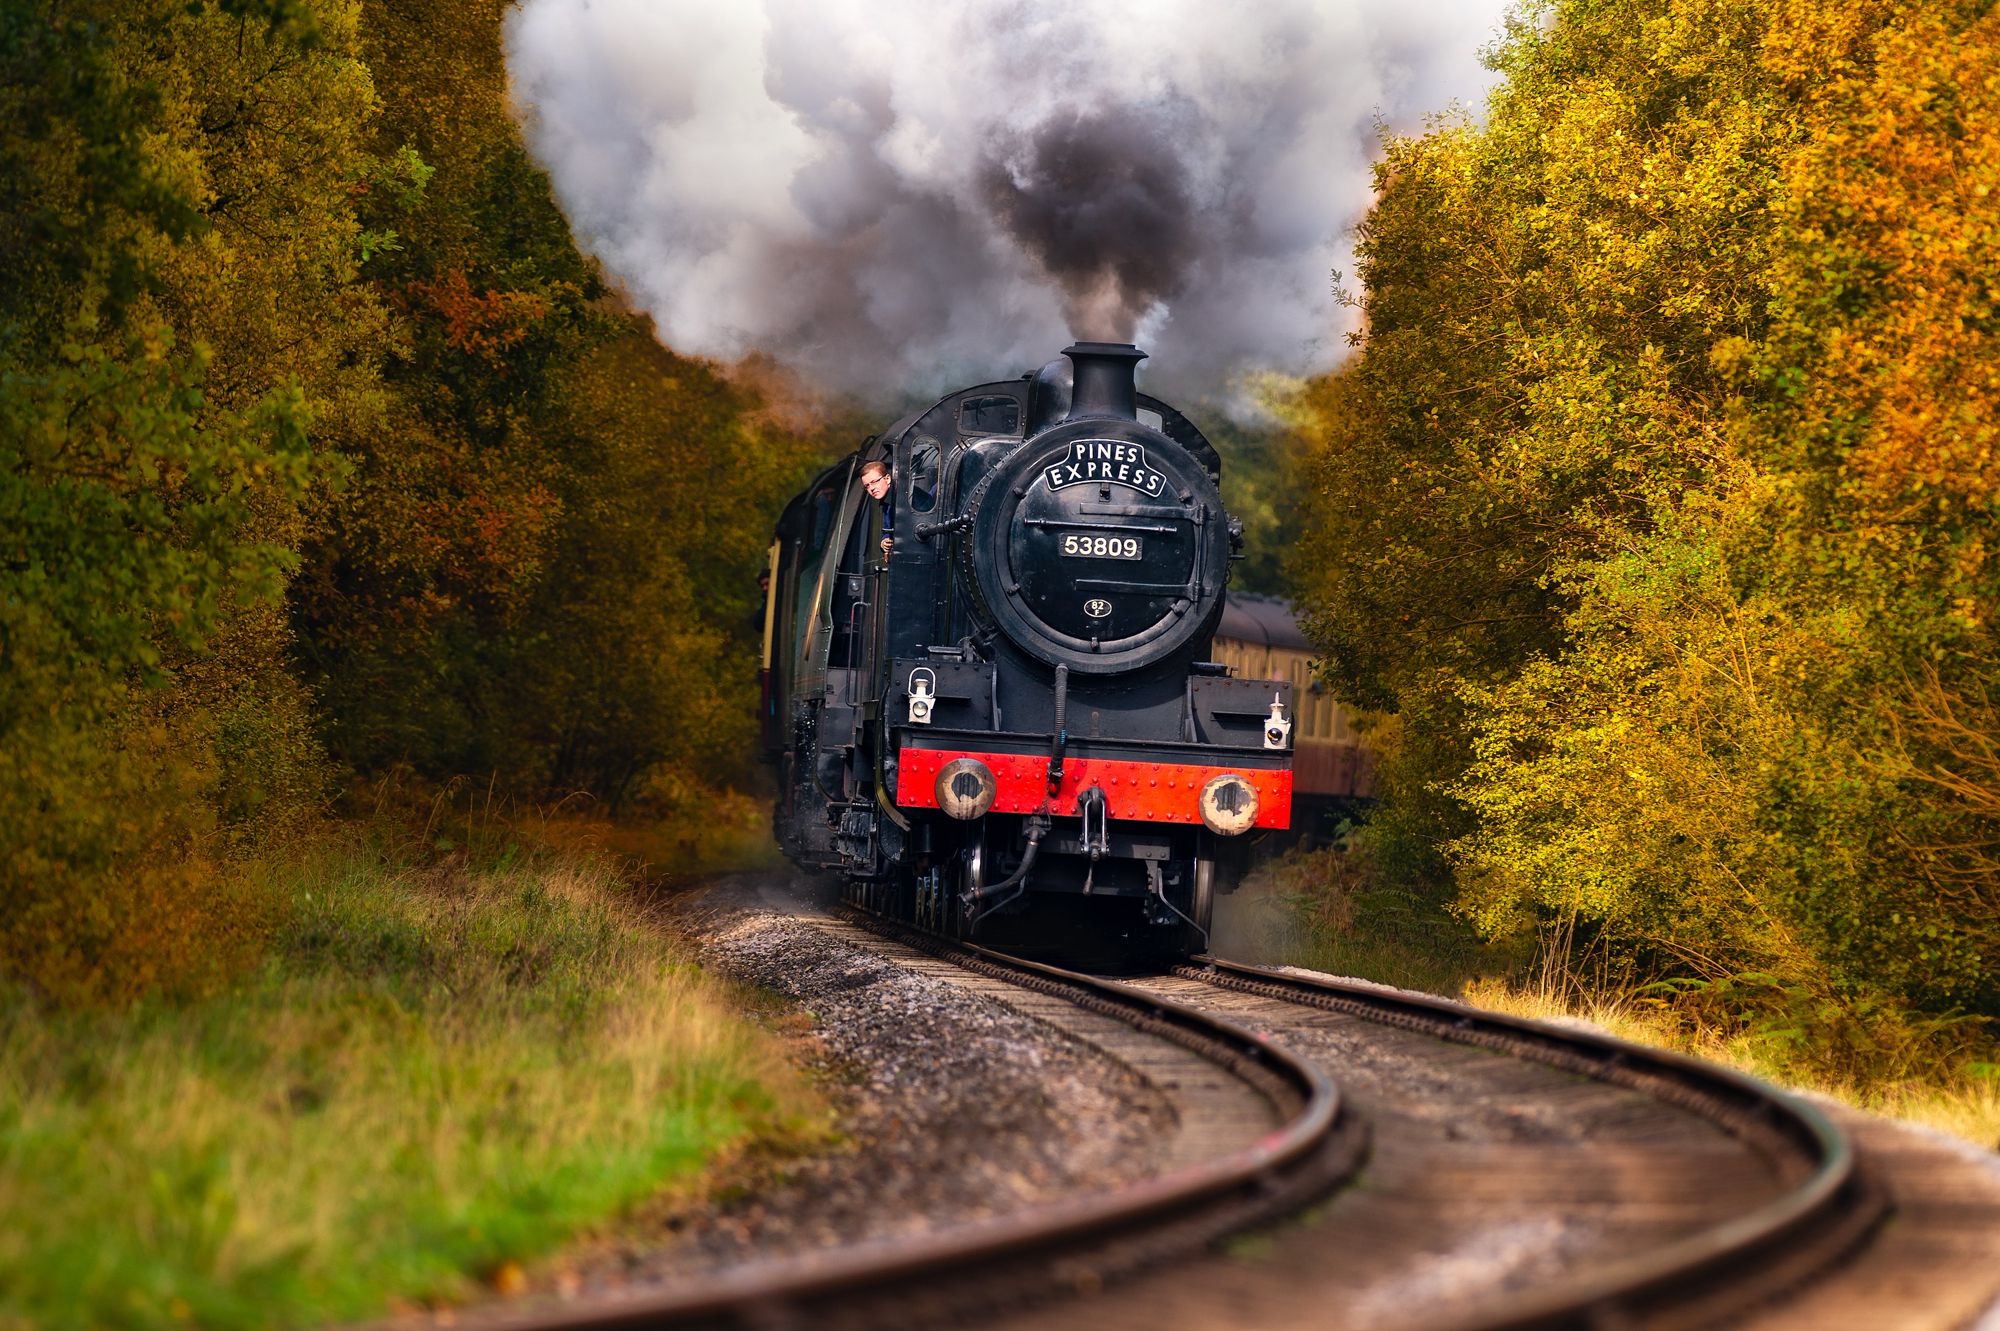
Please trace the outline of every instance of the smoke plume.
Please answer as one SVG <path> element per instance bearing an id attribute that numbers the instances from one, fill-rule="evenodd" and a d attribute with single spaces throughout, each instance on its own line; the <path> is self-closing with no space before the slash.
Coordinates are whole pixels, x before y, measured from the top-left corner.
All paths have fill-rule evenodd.
<path id="1" fill-rule="evenodd" d="M 1511 0 L 1267 0 L 1241 7 L 1200 0 L 727 0 L 523 0 L 508 26 L 509 63 L 528 136 L 579 236 L 678 350 L 730 361 L 761 353 L 823 388 L 877 398 L 1029 370 L 1074 337 L 1138 340 L 1153 354 L 1146 382 L 1158 392 L 1212 394 L 1246 370 L 1311 372 L 1334 362 L 1349 313 L 1335 302 L 1331 271 L 1350 267 L 1351 230 L 1367 207 L 1380 124 L 1408 129 L 1455 101 L 1475 106 L 1491 80 L 1477 60 Z"/>

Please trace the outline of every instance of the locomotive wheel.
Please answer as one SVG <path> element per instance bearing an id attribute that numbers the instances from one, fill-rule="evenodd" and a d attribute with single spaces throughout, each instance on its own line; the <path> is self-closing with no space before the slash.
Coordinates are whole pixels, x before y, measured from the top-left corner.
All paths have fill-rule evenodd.
<path id="1" fill-rule="evenodd" d="M 1204 934 L 1212 929 L 1216 868 L 1214 859 L 1207 857 L 1197 857 L 1194 869 L 1190 908 L 1187 912 Z M 1200 940 L 1205 948 L 1206 942 L 1205 938 Z"/>
<path id="2" fill-rule="evenodd" d="M 1175 890 L 1173 904 L 1194 923 L 1180 922 L 1175 927 L 1175 952 L 1181 956 L 1191 956 L 1208 951 L 1215 895 L 1216 863 L 1212 857 L 1197 856 L 1193 862 L 1191 880 L 1186 888 Z"/>
<path id="3" fill-rule="evenodd" d="M 952 860 L 953 872 L 947 875 L 938 923 L 933 927 L 951 939 L 969 939 L 975 929 L 968 916 L 964 900 L 964 893 L 986 882 L 983 826 L 976 832 L 969 845 Z"/>

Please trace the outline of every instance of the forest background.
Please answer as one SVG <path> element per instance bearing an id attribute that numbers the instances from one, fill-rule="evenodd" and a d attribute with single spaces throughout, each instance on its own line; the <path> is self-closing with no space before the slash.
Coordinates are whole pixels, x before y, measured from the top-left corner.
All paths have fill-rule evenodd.
<path id="1" fill-rule="evenodd" d="M 301 832 L 360 781 L 399 771 L 427 789 L 458 776 L 531 803 L 582 792 L 613 811 L 643 797 L 673 808 L 694 790 L 748 780 L 761 557 L 772 515 L 822 443 L 778 426 L 755 394 L 661 348 L 578 250 L 508 110 L 498 0 L 414 4 L 344 0 L 104 0 L 81 6 L 13 0 L 0 9 L 0 901 L 0 953 L 12 977 L 58 1000 L 112 1000 L 199 987 L 254 953 L 261 911 L 232 867 Z"/>
<path id="2" fill-rule="evenodd" d="M 1640 994 L 1681 1022 L 1754 1038 L 1799 1066 L 1866 1084 L 1925 1075 L 1991 1079 L 2000 995 L 2000 555 L 1991 536 L 2000 466 L 2000 17 L 1991 1 L 1529 0 L 1493 54 L 1504 81 L 1483 114 L 1387 141 L 1359 251 L 1364 323 L 1348 365 L 1293 398 L 1294 439 L 1234 431 L 1230 501 L 1266 533 L 1245 583 L 1274 585 L 1277 550 L 1301 529 L 1288 569 L 1336 692 L 1376 713 L 1386 797 L 1323 892 L 1422 904 L 1568 992 Z M 584 790 L 608 808 L 699 809 L 699 791 L 748 775 L 758 562 L 770 515 L 825 444 L 778 424 L 753 389 L 661 348 L 576 247 L 507 108 L 498 0 L 6 1 L 0 8 L 0 932 L 10 1013 L 200 994 L 251 967 L 301 916 L 255 867 L 368 780 L 468 777 L 527 800 Z"/>
<path id="3" fill-rule="evenodd" d="M 340 1322 L 522 1286 L 524 1267 L 589 1228 L 692 1195 L 743 1152 L 820 1140 L 824 1107 L 770 1033 L 648 913 L 651 881 L 601 848 L 607 814 L 641 813 L 700 843 L 717 822 L 717 795 L 751 780 L 760 569 L 772 515 L 827 444 L 778 424 L 756 391 L 662 348 L 576 247 L 509 110 L 498 0 L 0 0 L 0 1234 L 0 1324 L 47 1327 L 252 1327 Z"/>
<path id="4" fill-rule="evenodd" d="M 450 1299 L 701 1171 L 735 1145 L 810 1137 L 814 1103 L 600 861 L 541 856 L 464 799 L 415 837 L 344 840 L 332 814 L 394 789 L 447 796 L 466 777 L 515 807 L 583 792 L 601 808 L 705 824 L 714 789 L 750 778 L 758 567 L 771 513 L 848 424 L 789 430 L 748 382 L 662 348 L 577 247 L 508 109 L 499 0 L 0 0 L 0 1196 L 0 1319 L 38 1325 L 257 1325 L 372 1316 L 388 1298 Z M 1253 528 L 1241 585 L 1295 591 L 1335 693 L 1372 713 L 1385 797 L 1342 852 L 1316 860 L 1306 906 L 1344 946 L 1396 940 L 1451 984 L 1494 972 L 1567 1001 L 1643 1004 L 1676 1030 L 1756 1047 L 1763 1067 L 1864 1090 L 1925 1081 L 1974 1088 L 2000 1118 L 2000 541 L 2000 8 L 1985 0 L 1525 0 L 1492 56 L 1503 81 L 1482 113 L 1386 142 L 1358 252 L 1362 326 L 1345 367 L 1289 396 L 1290 435 L 1224 426 L 1229 503 Z"/>
<path id="5" fill-rule="evenodd" d="M 1478 122 L 1459 115 L 1387 144 L 1358 251 L 1365 323 L 1351 361 L 1296 400 L 1306 437 L 1295 575 L 1330 684 L 1376 713 L 1386 795 L 1332 892 L 1389 895 L 1469 925 L 1559 997 L 1638 1000 L 1684 1030 L 1756 1046 L 1765 1067 L 1863 1088 L 1939 1079 L 1994 1092 L 2000 997 L 2000 323 L 2000 14 L 1991 0 L 1546 0 L 1521 7 L 1492 58 L 1504 79 Z"/>

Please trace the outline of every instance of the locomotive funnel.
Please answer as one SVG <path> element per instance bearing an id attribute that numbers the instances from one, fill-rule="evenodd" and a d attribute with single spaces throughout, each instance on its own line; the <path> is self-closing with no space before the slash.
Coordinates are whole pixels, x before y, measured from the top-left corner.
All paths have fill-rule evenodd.
<path id="1" fill-rule="evenodd" d="M 1078 342 L 1062 352 L 1074 365 L 1074 385 L 1068 419 L 1073 420 L 1086 417 L 1111 417 L 1136 421 L 1135 365 L 1147 355 L 1132 344 L 1101 342 Z"/>

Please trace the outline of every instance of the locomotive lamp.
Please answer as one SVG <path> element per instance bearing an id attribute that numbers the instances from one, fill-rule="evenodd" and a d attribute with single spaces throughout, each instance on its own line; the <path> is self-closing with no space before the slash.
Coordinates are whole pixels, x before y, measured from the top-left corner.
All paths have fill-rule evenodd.
<path id="1" fill-rule="evenodd" d="M 1202 788 L 1199 798 L 1199 810 L 1203 824 L 1218 835 L 1235 836 L 1248 831 L 1255 822 L 1259 805 L 1258 791 L 1243 776 L 1233 773 L 1224 773 L 1209 780 Z"/>
<path id="2" fill-rule="evenodd" d="M 913 724 L 930 724 L 935 700 L 935 674 L 927 668 L 919 668 L 911 672 L 908 682 L 908 721 Z"/>
<path id="3" fill-rule="evenodd" d="M 997 792 L 997 783 L 991 768 L 975 758 L 959 757 L 945 764 L 939 771 L 935 784 L 935 793 L 938 807 L 949 816 L 960 821 L 968 821 L 982 817 L 993 805 Z"/>
<path id="4" fill-rule="evenodd" d="M 1281 749 L 1286 747 L 1292 728 L 1292 722 L 1286 717 L 1280 695 L 1275 694 L 1270 712 L 1264 724 L 1264 744 L 1267 749 Z"/>

